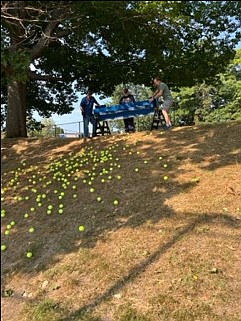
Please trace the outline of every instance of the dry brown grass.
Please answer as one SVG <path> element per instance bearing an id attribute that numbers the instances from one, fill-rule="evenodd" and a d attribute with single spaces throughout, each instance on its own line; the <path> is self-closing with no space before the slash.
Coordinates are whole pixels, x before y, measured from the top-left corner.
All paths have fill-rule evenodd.
<path id="1" fill-rule="evenodd" d="M 241 203 L 241 123 L 233 122 L 224 124 L 176 128 L 167 132 L 158 131 L 98 137 L 86 142 L 82 139 L 2 140 L 2 209 L 6 214 L 2 219 L 2 243 L 8 246 L 2 253 L 2 321 L 146 321 L 241 321 L 240 243 Z M 13 220 L 16 224 L 10 230 L 10 235 L 5 235 L 6 228 Z M 29 249 L 34 253 L 31 259 L 26 258 L 26 253 Z M 51 214 L 47 214 L 48 205 L 54 206 Z M 78 231 L 80 224 L 85 226 L 85 232 Z M 60 203 L 64 209 L 62 215 L 58 211 Z M 31 226 L 35 228 L 34 234 L 28 231 Z M 58 198 L 61 192 L 65 193 L 62 200 Z M 115 199 L 120 200 L 118 205 L 112 204 Z M 29 218 L 24 218 L 25 213 L 29 213 Z M 168 174 L 168 181 L 162 178 Z M 97 195 L 103 199 L 97 202 Z"/>

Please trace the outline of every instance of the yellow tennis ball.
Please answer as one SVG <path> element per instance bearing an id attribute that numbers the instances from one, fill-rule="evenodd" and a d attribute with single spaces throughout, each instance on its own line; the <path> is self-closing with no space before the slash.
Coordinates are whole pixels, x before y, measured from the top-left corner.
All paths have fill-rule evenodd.
<path id="1" fill-rule="evenodd" d="M 81 231 L 81 232 L 85 230 L 85 227 L 82 225 L 79 226 L 79 231 Z"/>
<path id="2" fill-rule="evenodd" d="M 31 258 L 33 256 L 32 252 L 27 252 L 26 254 L 27 258 Z"/>

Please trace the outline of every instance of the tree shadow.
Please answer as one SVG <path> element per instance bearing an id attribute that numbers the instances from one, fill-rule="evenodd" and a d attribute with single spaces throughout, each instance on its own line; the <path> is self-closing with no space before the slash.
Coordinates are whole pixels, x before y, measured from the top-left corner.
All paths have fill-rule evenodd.
<path id="1" fill-rule="evenodd" d="M 66 317 L 60 319 L 59 321 L 67 321 L 71 319 L 74 319 L 79 316 L 86 312 L 90 312 L 99 305 L 104 302 L 110 299 L 114 295 L 116 294 L 131 282 L 133 281 L 151 265 L 170 249 L 185 236 L 193 232 L 199 225 L 206 224 L 214 224 L 217 218 L 223 220 L 223 224 L 230 228 L 240 228 L 240 222 L 232 217 L 228 215 L 211 213 L 210 215 L 202 215 L 197 218 L 178 231 L 170 240 L 163 244 L 160 244 L 158 248 L 147 258 L 140 263 L 133 267 L 127 274 L 122 277 L 110 287 L 103 293 L 96 297 L 89 303 L 81 307 Z M 190 216 L 191 212 L 186 215 Z"/>
<path id="2" fill-rule="evenodd" d="M 41 170 L 41 164 L 48 164 L 51 158 L 56 159 L 63 157 L 69 159 L 83 148 L 87 150 L 108 150 L 116 143 L 114 156 L 122 159 L 122 172 L 126 174 L 125 179 L 119 182 L 115 190 L 113 180 L 104 185 L 98 184 L 100 191 L 104 195 L 113 194 L 113 198 L 120 197 L 124 201 L 116 208 L 104 201 L 97 207 L 95 194 L 90 195 L 87 187 L 80 187 L 81 198 L 75 202 L 72 198 L 72 192 L 68 188 L 67 196 L 63 201 L 67 205 L 66 216 L 55 215 L 47 217 L 41 208 L 36 212 L 28 222 L 19 219 L 19 215 L 30 209 L 28 204 L 14 202 L 13 196 L 22 191 L 20 186 L 4 203 L 12 214 L 11 218 L 19 221 L 13 238 L 9 241 L 9 245 L 16 248 L 16 256 L 10 257 L 3 266 L 2 273 L 26 273 L 30 276 L 46 270 L 61 260 L 60 256 L 77 251 L 81 248 L 94 248 L 97 241 L 102 240 L 109 231 L 116 231 L 125 227 L 137 228 L 149 221 L 153 224 L 160 222 L 165 219 L 175 217 L 176 213 L 164 202 L 182 192 L 187 192 L 196 186 L 195 182 L 178 183 L 174 181 L 178 176 L 177 169 L 178 165 L 187 159 L 193 164 L 210 171 L 240 162 L 240 156 L 237 152 L 240 148 L 240 142 L 237 138 L 241 133 L 241 124 L 231 123 L 214 127 L 196 127 L 178 128 L 163 134 L 159 131 L 140 133 L 132 136 L 120 135 L 113 137 L 98 137 L 87 142 L 77 139 L 62 139 L 39 142 L 35 144 L 27 143 L 22 151 L 15 142 L 5 147 L 12 150 L 9 157 L 8 150 L 4 151 L 5 162 L 12 163 L 6 165 L 7 173 L 18 166 L 12 161 L 27 159 L 28 164 L 36 163 Z M 195 219 L 177 232 L 167 243 L 161 244 L 157 250 L 130 271 L 106 291 L 87 305 L 74 312 L 72 318 L 82 312 L 93 308 L 111 296 L 143 272 L 151 263 L 155 261 L 184 236 L 192 232 L 195 227 L 203 222 L 212 224 L 215 218 L 220 217 L 225 221 L 225 225 L 231 228 L 239 228 L 238 224 L 230 215 L 215 214 L 203 215 Z M 20 253 L 26 250 L 34 242 L 33 250 L 42 254 L 26 264 Z M 162 155 L 168 163 L 168 175 L 173 179 L 164 183 L 163 178 L 165 172 L 160 165 L 159 155 Z M 80 222 L 86 222 L 86 232 L 81 235 L 76 228 Z M 39 225 L 33 238 L 27 232 L 30 225 Z M 133 171 L 138 164 L 141 174 L 135 179 Z M 53 192 L 51 187 L 42 187 L 39 193 Z M 150 166 L 143 165 L 143 159 L 150 161 Z M 208 159 L 218 154 L 222 155 L 212 160 Z M 141 157 L 136 153 L 141 149 Z M 52 149 L 49 154 L 49 143 Z M 33 193 L 32 204 L 35 196 Z"/>

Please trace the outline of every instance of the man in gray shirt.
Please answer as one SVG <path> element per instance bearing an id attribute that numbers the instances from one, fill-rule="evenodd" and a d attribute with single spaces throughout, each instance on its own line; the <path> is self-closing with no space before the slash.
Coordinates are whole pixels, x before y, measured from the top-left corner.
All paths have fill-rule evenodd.
<path id="1" fill-rule="evenodd" d="M 161 81 L 160 77 L 155 77 L 153 81 L 154 85 L 157 89 L 156 90 L 153 94 L 150 100 L 151 103 L 155 98 L 158 102 L 160 102 L 159 99 L 162 96 L 164 101 L 161 106 L 162 112 L 166 122 L 166 126 L 165 129 L 169 129 L 172 128 L 171 118 L 169 112 L 173 104 L 173 98 L 167 84 Z"/>

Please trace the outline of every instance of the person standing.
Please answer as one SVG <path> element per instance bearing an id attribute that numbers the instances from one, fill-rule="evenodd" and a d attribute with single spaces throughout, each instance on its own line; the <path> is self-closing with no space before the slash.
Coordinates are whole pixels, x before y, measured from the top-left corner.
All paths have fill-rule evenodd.
<path id="1" fill-rule="evenodd" d="M 171 129 L 172 127 L 171 119 L 170 114 L 170 110 L 173 105 L 173 98 L 170 91 L 168 86 L 166 83 L 162 82 L 160 77 L 155 77 L 153 81 L 155 87 L 157 88 L 155 92 L 153 93 L 151 99 L 150 97 L 150 102 L 151 102 L 156 99 L 158 105 L 162 105 L 161 106 L 162 113 L 165 119 L 166 125 L 165 129 Z M 162 104 L 160 102 L 160 98 L 163 97 L 163 101 L 164 100 Z"/>
<path id="2" fill-rule="evenodd" d="M 123 96 L 120 99 L 119 104 L 123 104 L 133 102 L 135 102 L 135 100 L 134 96 L 130 93 L 128 88 L 124 88 L 123 92 Z M 134 117 L 128 117 L 130 118 L 125 118 L 123 119 L 125 128 L 125 132 L 134 132 L 135 130 Z"/>
<path id="3" fill-rule="evenodd" d="M 90 138 L 89 133 L 89 123 L 91 123 L 93 127 L 93 130 L 92 137 L 95 137 L 96 135 L 97 120 L 95 119 L 93 111 L 94 105 L 100 106 L 100 105 L 95 98 L 91 90 L 88 90 L 85 97 L 82 98 L 80 105 L 80 109 L 83 117 L 84 131 L 84 137 L 89 138 Z"/>

